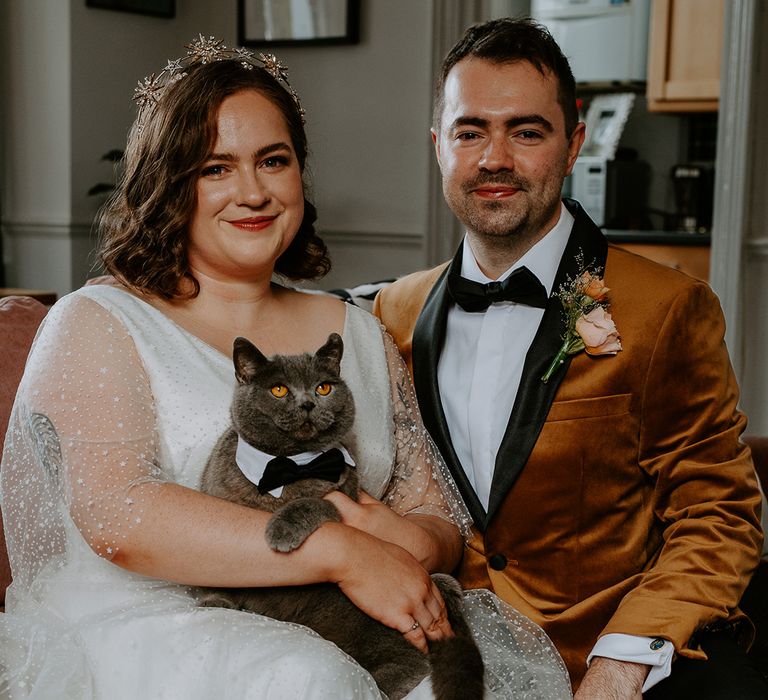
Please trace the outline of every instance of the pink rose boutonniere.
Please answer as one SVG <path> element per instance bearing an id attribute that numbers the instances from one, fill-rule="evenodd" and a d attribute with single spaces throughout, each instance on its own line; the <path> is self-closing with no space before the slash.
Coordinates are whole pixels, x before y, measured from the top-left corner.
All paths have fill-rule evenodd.
<path id="1" fill-rule="evenodd" d="M 619 334 L 608 310 L 608 290 L 605 286 L 599 270 L 588 269 L 576 278 L 564 283 L 555 295 L 562 302 L 566 323 L 566 330 L 563 337 L 563 343 L 541 380 L 546 383 L 559 366 L 563 363 L 566 357 L 584 350 L 591 356 L 614 355 L 622 349 Z"/>

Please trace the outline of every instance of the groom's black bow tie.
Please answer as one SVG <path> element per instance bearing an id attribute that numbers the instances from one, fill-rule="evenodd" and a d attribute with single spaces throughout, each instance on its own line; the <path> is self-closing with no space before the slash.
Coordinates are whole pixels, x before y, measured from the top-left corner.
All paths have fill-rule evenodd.
<path id="1" fill-rule="evenodd" d="M 309 478 L 320 479 L 332 482 L 338 481 L 346 466 L 343 454 L 338 448 L 332 448 L 317 457 L 305 465 L 299 465 L 288 457 L 280 456 L 272 458 L 267 464 L 263 475 L 259 481 L 257 488 L 262 495 L 276 488 L 290 484 L 300 480 Z"/>
<path id="2" fill-rule="evenodd" d="M 495 281 L 484 284 L 465 279 L 458 274 L 450 273 L 447 279 L 448 291 L 454 302 L 467 312 L 476 312 L 486 310 L 493 302 L 504 301 L 512 301 L 516 303 L 539 308 L 545 308 L 547 303 L 547 294 L 545 288 L 535 275 L 527 267 L 522 267 L 512 272 L 510 276 L 501 282 Z"/>

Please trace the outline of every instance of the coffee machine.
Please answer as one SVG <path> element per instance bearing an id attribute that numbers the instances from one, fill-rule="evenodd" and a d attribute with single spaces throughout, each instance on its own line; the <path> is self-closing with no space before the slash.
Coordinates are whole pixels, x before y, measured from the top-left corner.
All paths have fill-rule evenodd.
<path id="1" fill-rule="evenodd" d="M 673 166 L 670 175 L 672 182 L 675 203 L 674 224 L 676 230 L 691 233 L 707 233 L 711 231 L 714 190 L 714 164 L 707 162 L 680 164 Z"/>

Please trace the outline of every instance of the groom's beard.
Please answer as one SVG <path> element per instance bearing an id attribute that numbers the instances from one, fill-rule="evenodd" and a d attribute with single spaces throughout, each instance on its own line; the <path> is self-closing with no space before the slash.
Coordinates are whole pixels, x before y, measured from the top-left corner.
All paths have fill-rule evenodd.
<path id="1" fill-rule="evenodd" d="M 494 173 L 482 171 L 470 180 L 463 182 L 460 188 L 452 188 L 444 180 L 444 196 L 453 212 L 469 231 L 482 238 L 499 239 L 512 238 L 517 246 L 526 240 L 537 241 L 553 224 L 560 206 L 562 186 L 565 175 L 565 162 L 560 167 L 556 167 L 542 179 L 535 182 L 510 171 Z M 510 196 L 495 200 L 482 199 L 474 192 L 478 187 L 495 184 L 513 188 L 517 191 Z"/>

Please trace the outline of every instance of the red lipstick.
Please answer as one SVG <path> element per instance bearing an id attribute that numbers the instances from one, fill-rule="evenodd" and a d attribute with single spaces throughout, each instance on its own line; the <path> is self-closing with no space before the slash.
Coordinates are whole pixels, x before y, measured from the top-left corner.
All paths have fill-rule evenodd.
<path id="1" fill-rule="evenodd" d="M 235 227 L 245 231 L 259 231 L 268 227 L 277 218 L 277 214 L 272 216 L 262 216 L 250 217 L 234 220 L 230 220 L 228 223 Z"/>

